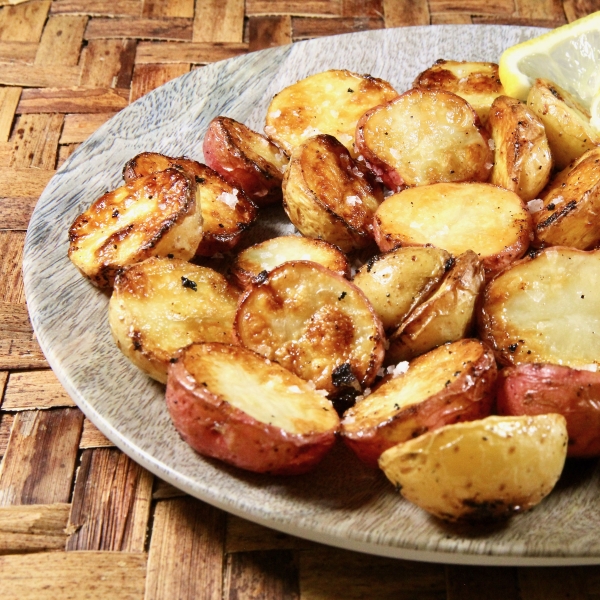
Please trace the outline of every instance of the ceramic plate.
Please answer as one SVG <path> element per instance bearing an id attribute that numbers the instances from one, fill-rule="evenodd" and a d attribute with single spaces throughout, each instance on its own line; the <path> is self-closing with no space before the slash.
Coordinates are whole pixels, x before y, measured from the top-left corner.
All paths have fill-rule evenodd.
<path id="1" fill-rule="evenodd" d="M 160 88 L 131 105 L 105 124 L 70 157 L 46 188 L 34 212 L 26 240 L 24 267 L 26 294 L 32 322 L 43 351 L 62 384 L 91 421 L 124 452 L 162 479 L 217 507 L 275 529 L 328 544 L 370 553 L 416 560 L 478 564 L 600 564 L 600 474 L 597 461 L 570 464 L 557 489 L 536 509 L 497 527 L 471 530 L 445 526 L 399 497 L 381 473 L 361 466 L 340 442 L 314 473 L 294 478 L 277 478 L 246 473 L 198 456 L 178 436 L 169 419 L 163 398 L 165 389 L 137 370 L 116 350 L 107 323 L 108 296 L 89 285 L 67 259 L 67 231 L 74 218 L 105 191 L 121 185 L 122 164 L 141 151 L 155 151 L 175 156 L 185 154 L 202 161 L 202 140 L 209 121 L 217 115 L 227 115 L 261 131 L 269 100 L 277 91 L 303 77 L 330 68 L 343 68 L 387 79 L 399 92 L 408 89 L 415 76 L 439 58 L 496 61 L 504 48 L 539 34 L 540 29 L 497 26 L 432 26 L 358 33 L 310 41 L 247 55 L 198 69 Z M 269 235 L 289 228 L 275 211 L 257 235 Z"/>

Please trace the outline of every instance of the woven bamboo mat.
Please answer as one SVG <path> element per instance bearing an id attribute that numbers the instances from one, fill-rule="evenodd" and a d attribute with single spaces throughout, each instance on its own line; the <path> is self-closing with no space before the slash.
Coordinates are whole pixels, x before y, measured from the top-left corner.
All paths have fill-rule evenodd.
<path id="1" fill-rule="evenodd" d="M 53 173 L 87 136 L 123 107 L 164 82 L 205 64 L 247 52 L 306 38 L 377 28 L 442 23 L 500 23 L 557 26 L 599 9 L 599 0 L 467 0 L 455 3 L 449 0 L 195 0 L 0 0 L 0 163 L 0 598 L 209 599 L 342 599 L 375 598 L 413 599 L 600 600 L 600 571 L 596 568 L 481 568 L 423 564 L 367 556 L 322 546 L 284 535 L 227 514 L 179 492 L 135 464 L 104 438 L 73 404 L 46 363 L 29 324 L 20 269 L 26 228 L 34 205 Z"/>

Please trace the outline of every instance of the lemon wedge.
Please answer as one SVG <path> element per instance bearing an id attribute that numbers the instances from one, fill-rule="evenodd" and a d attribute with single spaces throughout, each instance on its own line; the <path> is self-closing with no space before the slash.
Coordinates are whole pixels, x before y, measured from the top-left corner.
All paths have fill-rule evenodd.
<path id="1" fill-rule="evenodd" d="M 525 100 L 531 86 L 536 78 L 544 78 L 552 81 L 578 98 L 583 106 L 589 110 L 592 118 L 590 124 L 600 132 L 600 11 L 566 25 L 560 27 L 540 36 L 507 49 L 500 57 L 499 66 L 499 77 L 508 95 Z"/>

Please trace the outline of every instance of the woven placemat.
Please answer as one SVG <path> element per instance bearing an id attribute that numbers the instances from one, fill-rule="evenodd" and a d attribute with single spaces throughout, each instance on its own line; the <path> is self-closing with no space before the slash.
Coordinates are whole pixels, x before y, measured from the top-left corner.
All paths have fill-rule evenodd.
<path id="1" fill-rule="evenodd" d="M 157 86 L 207 63 L 296 40 L 385 27 L 457 23 L 497 23 L 555 27 L 600 9 L 598 0 L 468 0 L 464 2 L 399 0 L 94 0 L 0 1 L 0 596 L 3 600 L 31 598 L 178 599 L 373 598 L 416 599 L 588 600 L 600 598 L 600 571 L 593 567 L 551 569 L 464 567 L 407 562 L 352 553 L 293 538 L 234 517 L 187 496 L 154 477 L 115 448 L 75 407 L 46 363 L 29 323 L 20 269 L 26 228 L 36 201 L 52 175 L 81 142 L 118 111 Z"/>

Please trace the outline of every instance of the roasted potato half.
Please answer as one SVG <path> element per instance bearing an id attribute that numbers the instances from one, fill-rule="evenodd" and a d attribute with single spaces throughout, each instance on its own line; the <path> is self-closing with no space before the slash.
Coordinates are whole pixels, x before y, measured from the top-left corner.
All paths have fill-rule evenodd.
<path id="1" fill-rule="evenodd" d="M 531 88 L 527 100 L 527 105 L 539 118 L 544 125 L 546 133 L 556 168 L 563 169 L 572 161 L 579 158 L 582 154 L 600 144 L 600 134 L 593 129 L 590 124 L 590 114 L 570 93 L 548 80 L 542 79 L 537 79 Z"/>
<path id="2" fill-rule="evenodd" d="M 210 123 L 203 142 L 203 150 L 206 164 L 217 172 L 231 185 L 242 190 L 259 207 L 281 201 L 281 182 L 288 163 L 288 158 L 283 151 L 262 135 L 253 131 L 241 123 L 229 118 L 221 116 L 216 118 Z"/>
<path id="3" fill-rule="evenodd" d="M 352 389 L 359 391 L 372 383 L 382 363 L 384 355 L 384 335 L 381 323 L 367 299 L 359 289 L 341 276 L 318 264 L 307 261 L 286 262 L 272 270 L 262 283 L 251 286 L 242 297 L 235 319 L 235 334 L 240 344 L 280 364 L 305 380 L 313 382 L 317 388 L 325 390 L 332 395 L 340 394 Z"/>
<path id="4" fill-rule="evenodd" d="M 404 374 L 388 381 L 345 412 L 341 425 L 341 433 L 345 441 L 363 462 L 375 467 L 382 452 L 395 445 L 451 423 L 483 418 L 490 415 L 493 399 L 493 388 L 497 373 L 494 353 L 477 339 L 466 339 L 444 345 L 412 361 Z"/>
<path id="5" fill-rule="evenodd" d="M 600 241 L 600 223 L 597 218 L 600 211 L 600 147 L 587 152 L 556 176 L 542 195 L 543 208 L 533 214 L 535 238 L 534 243 L 540 246 L 568 246 L 584 250 L 597 246 Z"/>
<path id="6" fill-rule="evenodd" d="M 373 215 L 383 200 L 383 189 L 351 156 L 347 149 L 331 135 L 319 135 L 309 139 L 294 150 L 283 181 L 284 208 L 291 221 L 302 234 L 308 237 L 322 239 L 337 246 L 346 252 L 369 245 L 373 239 Z"/>
<path id="7" fill-rule="evenodd" d="M 198 189 L 195 180 L 177 169 L 168 169 L 159 173 L 142 177 L 100 197 L 84 212 L 76 218 L 69 230 L 69 244 L 68 256 L 83 274 L 99 287 L 112 287 L 116 273 L 121 268 L 141 261 L 149 257 L 170 255 L 185 260 L 192 258 L 202 238 L 202 219 Z"/>
<path id="8" fill-rule="evenodd" d="M 493 154 L 489 144 L 489 136 L 472 107 L 463 99 L 451 92 L 413 88 L 387 104 L 373 108 L 362 116 L 357 126 L 356 147 L 369 166 L 391 190 L 399 191 L 405 186 L 418 186 L 440 182 L 487 181 L 493 165 Z"/>
<path id="9" fill-rule="evenodd" d="M 567 456 L 590 457 L 600 456 L 600 373 L 574 369 L 566 366 L 534 363 L 505 368 L 501 372 L 500 384 L 498 388 L 497 408 L 500 415 L 534 415 L 556 413 L 565 416 L 569 438 Z"/>
<path id="10" fill-rule="evenodd" d="M 301 144 L 309 138 L 319 134 L 329 134 L 339 140 L 350 152 L 354 154 L 354 137 L 357 123 L 360 117 L 368 110 L 395 98 L 398 94 L 388 82 L 366 75 L 359 75 L 346 70 L 330 70 L 307 77 L 284 89 L 274 97 L 267 111 L 265 131 L 269 138 L 291 155 L 293 149 Z"/>
<path id="11" fill-rule="evenodd" d="M 600 312 L 600 251 L 585 252 L 576 249 L 556 246 L 543 250 L 534 258 L 526 258 L 513 265 L 495 278 L 485 289 L 480 316 L 480 337 L 494 348 L 498 360 L 505 365 L 535 362 L 540 363 L 553 363 L 578 368 L 600 363 L 600 337 L 597 332 Z"/>
<path id="12" fill-rule="evenodd" d="M 337 247 L 322 240 L 290 235 L 273 238 L 252 246 L 238 253 L 231 267 L 231 273 L 235 282 L 241 289 L 253 283 L 260 283 L 268 273 L 276 267 L 286 262 L 298 260 L 306 260 L 320 264 L 344 277 L 348 277 L 350 273 L 350 267 L 346 256 Z"/>
<path id="13" fill-rule="evenodd" d="M 227 282 L 223 276 L 209 268 L 197 266 L 181 260 L 164 258 L 151 258 L 122 270 L 117 276 L 112 296 L 109 303 L 109 323 L 113 337 L 121 351 L 138 367 L 160 382 L 166 383 L 169 364 L 179 349 L 194 342 L 217 342 L 232 343 L 233 322 L 237 306 L 238 294 Z"/>
<path id="14" fill-rule="evenodd" d="M 352 282 L 365 293 L 381 320 L 386 331 L 397 328 L 410 311 L 434 292 L 445 273 L 454 263 L 449 253 L 444 250 L 432 247 L 413 247 L 398 249 L 384 254 L 375 256 L 359 269 Z"/>
<path id="15" fill-rule="evenodd" d="M 388 197 L 377 210 L 375 216 L 375 238 L 380 249 L 384 251 L 397 247 L 431 244 L 456 255 L 472 250 L 477 253 L 485 268 L 488 279 L 514 261 L 524 255 L 528 248 L 532 235 L 531 216 L 523 202 L 515 193 L 493 185 L 480 183 L 441 183 L 406 190 Z"/>
<path id="16" fill-rule="evenodd" d="M 515 192 L 525 201 L 534 200 L 549 181 L 552 169 L 552 156 L 543 124 L 537 116 L 520 101 L 506 96 L 499 96 L 492 105 L 488 124 L 495 147 L 495 161 L 491 176 L 491 183 Z"/>
<path id="17" fill-rule="evenodd" d="M 474 252 L 468 251 L 457 257 L 445 275 L 435 292 L 426 300 L 418 305 L 406 318 L 399 327 L 389 338 L 389 346 L 385 359 L 387 364 L 411 359 L 447 342 L 454 342 L 470 334 L 475 318 L 475 307 L 484 285 L 485 279 L 483 266 Z"/>
<path id="18" fill-rule="evenodd" d="M 167 406 L 175 427 L 186 442 L 198 452 L 250 471 L 275 474 L 297 474 L 306 472 L 315 466 L 334 444 L 339 419 L 330 401 L 315 391 L 309 384 L 280 366 L 244 348 L 216 343 L 192 345 L 184 349 L 176 362 L 170 366 L 166 395 Z"/>
<path id="19" fill-rule="evenodd" d="M 170 167 L 177 168 L 186 172 L 195 179 L 199 191 L 204 228 L 204 236 L 195 253 L 200 256 L 212 256 L 217 253 L 224 252 L 232 248 L 239 242 L 244 231 L 250 227 L 257 217 L 256 207 L 245 195 L 242 191 L 226 182 L 216 171 L 194 160 L 182 157 L 172 158 L 156 153 L 147 152 L 138 155 L 126 163 L 122 174 L 127 182 L 141 176 L 158 172 Z"/>
<path id="20" fill-rule="evenodd" d="M 474 522 L 505 518 L 533 507 L 551 492 L 561 474 L 565 461 L 567 445 L 567 431 L 564 417 L 557 414 L 515 417 L 491 416 L 486 419 L 448 425 L 391 448 L 382 454 L 378 463 L 388 478 L 405 498 L 442 520 Z"/>
<path id="21" fill-rule="evenodd" d="M 451 92 L 463 98 L 474 108 L 483 124 L 487 123 L 490 108 L 495 99 L 504 93 L 504 89 L 500 81 L 498 71 L 498 65 L 494 63 L 457 61 L 439 59 L 434 65 L 417 76 L 412 86 L 434 90 L 443 90 Z"/>

